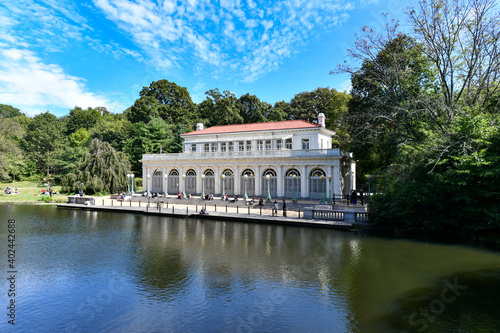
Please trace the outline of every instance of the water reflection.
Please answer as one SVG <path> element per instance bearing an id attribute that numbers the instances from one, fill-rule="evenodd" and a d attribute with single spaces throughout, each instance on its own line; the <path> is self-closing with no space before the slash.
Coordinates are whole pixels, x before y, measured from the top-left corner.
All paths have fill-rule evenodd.
<path id="1" fill-rule="evenodd" d="M 493 315 L 500 310 L 499 295 L 500 257 L 498 253 L 457 245 L 446 245 L 394 239 L 384 239 L 351 232 L 340 232 L 332 230 L 213 221 L 201 219 L 178 219 L 154 216 L 57 209 L 50 207 L 24 207 L 0 206 L 1 216 L 13 216 L 19 220 L 19 268 L 25 278 L 19 282 L 24 304 L 25 331 L 39 331 L 42 322 L 45 332 L 55 332 L 71 326 L 71 331 L 202 332 L 380 332 L 418 331 L 421 326 L 409 325 L 409 316 L 423 306 L 428 306 L 441 291 L 444 279 L 452 279 L 456 276 L 468 286 L 467 291 L 441 313 L 426 330 L 434 332 L 457 328 L 467 331 L 469 327 L 480 329 L 498 328 L 499 322 Z M 109 286 L 119 278 L 120 292 L 113 292 Z M 48 302 L 53 302 L 53 307 L 42 307 Z M 0 230 L 0 237 L 5 238 L 5 230 Z"/>

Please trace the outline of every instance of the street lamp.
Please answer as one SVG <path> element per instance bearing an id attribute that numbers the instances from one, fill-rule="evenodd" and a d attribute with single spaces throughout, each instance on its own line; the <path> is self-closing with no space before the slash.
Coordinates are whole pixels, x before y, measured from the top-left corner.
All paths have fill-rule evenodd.
<path id="1" fill-rule="evenodd" d="M 221 175 L 222 181 L 222 199 L 224 202 L 225 196 L 225 175 L 223 174 Z"/>
<path id="2" fill-rule="evenodd" d="M 269 181 L 270 179 L 270 175 L 268 174 L 266 175 L 267 185 L 267 190 L 268 194 L 267 196 L 267 200 L 270 201 L 272 200 L 270 193 L 270 185 Z"/>
<path id="3" fill-rule="evenodd" d="M 325 202 L 324 193 L 324 177 L 325 179 L 324 175 L 322 175 L 320 176 L 321 182 L 321 199 L 320 204 L 323 204 Z"/>
<path id="4" fill-rule="evenodd" d="M 202 199 L 205 197 L 205 190 L 204 186 L 205 178 L 205 174 L 203 174 L 201 175 L 202 181 L 202 195 L 201 193 Z"/>
<path id="5" fill-rule="evenodd" d="M 244 176 L 244 199 L 246 200 L 248 199 L 247 192 L 247 182 L 248 176 L 246 173 Z"/>
<path id="6" fill-rule="evenodd" d="M 294 174 L 292 176 L 293 182 L 292 180 L 293 194 L 292 203 L 296 203 L 297 202 L 296 193 L 296 182 L 295 184 L 297 176 L 298 175 Z"/>
<path id="7" fill-rule="evenodd" d="M 164 192 L 165 198 L 168 194 L 168 176 L 166 175 L 164 175 Z"/>
<path id="8" fill-rule="evenodd" d="M 332 193 L 332 175 L 328 175 L 329 185 L 329 194 L 328 201 L 331 205 L 333 203 L 332 198 L 333 198 Z"/>
<path id="9" fill-rule="evenodd" d="M 183 179 L 183 193 L 182 193 L 184 198 L 186 198 L 187 197 L 185 192 L 186 182 L 186 175 L 184 174 L 182 175 Z"/>
<path id="10" fill-rule="evenodd" d="M 147 176 L 147 193 L 148 197 L 151 193 L 150 191 L 151 187 L 150 180 L 151 176 L 149 173 Z"/>

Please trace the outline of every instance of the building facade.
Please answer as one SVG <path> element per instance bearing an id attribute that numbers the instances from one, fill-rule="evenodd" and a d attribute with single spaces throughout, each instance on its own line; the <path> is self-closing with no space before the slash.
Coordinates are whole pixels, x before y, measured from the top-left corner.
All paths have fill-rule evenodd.
<path id="1" fill-rule="evenodd" d="M 351 188 L 355 188 L 355 163 L 352 154 L 332 147 L 332 138 L 336 132 L 324 128 L 325 118 L 321 113 L 316 124 L 301 120 L 221 126 L 216 126 L 204 129 L 202 124 L 197 124 L 197 130 L 182 135 L 184 152 L 175 154 L 145 154 L 141 160 L 143 167 L 143 188 L 150 193 L 205 195 L 212 193 L 216 198 L 224 195 L 254 198 L 324 199 L 348 193 Z"/>

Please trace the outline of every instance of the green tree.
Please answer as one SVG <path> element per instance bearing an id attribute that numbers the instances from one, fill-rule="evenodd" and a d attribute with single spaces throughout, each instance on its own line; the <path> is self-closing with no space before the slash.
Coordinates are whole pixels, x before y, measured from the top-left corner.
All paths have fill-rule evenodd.
<path id="1" fill-rule="evenodd" d="M 24 136 L 23 149 L 31 160 L 36 163 L 37 172 L 49 174 L 53 165 L 53 158 L 58 149 L 67 143 L 67 139 L 64 136 L 64 126 L 60 120 L 55 116 L 48 112 L 36 116 L 27 124 L 27 132 L 29 135 Z"/>
<path id="2" fill-rule="evenodd" d="M 128 119 L 132 122 L 142 121 L 146 123 L 153 117 L 160 117 L 168 123 L 173 124 L 181 123 L 191 127 L 197 115 L 195 105 L 192 101 L 189 93 L 187 89 L 167 80 L 163 79 L 158 81 L 152 82 L 149 87 L 143 87 L 140 93 L 140 101 L 137 106 L 135 102 L 130 113 L 132 117 Z"/>
<path id="3" fill-rule="evenodd" d="M 79 107 L 75 107 L 74 109 L 70 110 L 70 113 L 66 120 L 66 126 L 67 134 L 71 134 L 75 132 L 81 128 L 88 130 L 96 124 L 101 116 L 101 111 L 104 112 L 105 108 L 90 108 L 90 107 L 85 110 Z"/>
<path id="4" fill-rule="evenodd" d="M 237 100 L 236 105 L 239 111 L 239 113 L 243 118 L 243 123 L 256 123 L 268 121 L 266 115 L 270 112 L 271 107 L 268 103 L 262 102 L 260 100 L 257 96 L 248 94 L 243 95 Z"/>
<path id="5" fill-rule="evenodd" d="M 0 179 L 7 180 L 14 176 L 19 179 L 20 176 L 25 174 L 27 165 L 26 166 L 25 156 L 19 145 L 20 140 L 24 139 L 25 133 L 24 128 L 16 122 L 14 118 L 2 119 L 3 115 L 0 115 L 0 131 L 3 135 L 0 135 Z"/>
<path id="6" fill-rule="evenodd" d="M 200 103 L 199 108 L 200 117 L 208 120 L 208 126 L 217 126 L 243 123 L 244 119 L 240 114 L 236 104 L 237 100 L 236 96 L 227 90 L 222 93 L 216 88 L 206 92 L 207 97 L 204 101 Z"/>
<path id="7" fill-rule="evenodd" d="M 111 193 L 118 188 L 126 188 L 127 180 L 126 174 L 130 172 L 131 166 L 128 158 L 124 153 L 114 150 L 109 143 L 101 141 L 97 139 L 93 139 L 89 146 L 89 151 L 83 155 L 78 163 L 78 167 L 76 173 L 69 173 L 62 179 L 63 191 L 76 193 L 77 191 L 82 190 L 86 193 L 95 193 L 104 192 Z"/>
<path id="8" fill-rule="evenodd" d="M 328 105 L 337 93 L 336 89 L 322 88 L 318 88 L 310 92 L 303 92 L 296 94 L 290 102 L 290 108 L 288 112 L 289 118 L 293 120 L 308 120 L 317 124 L 317 118 L 320 113 L 328 114 Z"/>
<path id="9" fill-rule="evenodd" d="M 0 104 L 0 120 L 3 116 L 3 118 L 11 118 L 23 115 L 20 111 L 20 110 L 11 106 L 10 105 Z"/>

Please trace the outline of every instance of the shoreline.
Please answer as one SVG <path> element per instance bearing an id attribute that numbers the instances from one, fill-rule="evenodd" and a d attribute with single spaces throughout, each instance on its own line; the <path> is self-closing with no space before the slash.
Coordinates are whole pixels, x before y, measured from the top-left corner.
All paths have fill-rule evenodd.
<path id="1" fill-rule="evenodd" d="M 131 206 L 86 205 L 80 204 L 66 204 L 57 204 L 58 208 L 87 210 L 94 211 L 102 211 L 140 214 L 158 216 L 191 218 L 195 219 L 218 220 L 275 225 L 302 226 L 349 230 L 354 229 L 370 229 L 375 227 L 370 223 L 323 220 L 313 219 L 306 219 L 295 216 L 272 216 L 268 207 L 264 207 L 264 215 L 261 209 L 251 212 L 248 206 L 246 211 L 238 212 L 225 212 L 208 210 L 208 214 L 200 214 L 197 210 L 203 206 L 195 204 L 196 208 L 191 205 L 184 205 L 180 204 L 176 207 L 172 205 L 168 208 L 145 207 Z M 294 211 L 288 211 L 291 213 L 297 213 Z M 207 209 L 212 207 L 207 206 Z"/>

